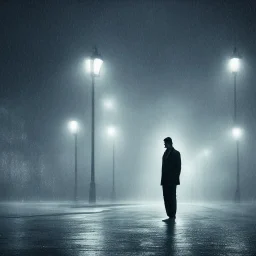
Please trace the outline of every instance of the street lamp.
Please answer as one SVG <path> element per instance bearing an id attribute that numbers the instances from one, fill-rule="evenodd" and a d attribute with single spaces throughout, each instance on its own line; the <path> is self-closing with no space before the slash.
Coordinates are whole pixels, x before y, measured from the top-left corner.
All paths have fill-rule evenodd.
<path id="1" fill-rule="evenodd" d="M 237 94 L 236 90 L 237 84 L 237 74 L 240 68 L 240 58 L 238 54 L 237 55 L 237 50 L 235 46 L 233 53 L 233 55 L 231 58 L 229 63 L 230 71 L 232 72 L 234 79 L 234 124 L 236 127 L 237 123 Z M 237 180 L 235 195 L 235 202 L 240 202 L 240 179 L 239 160 L 239 139 L 241 135 L 241 130 L 238 128 L 234 128 L 233 131 L 233 135 L 236 140 L 236 153 L 237 151 L 236 158 Z"/>
<path id="2" fill-rule="evenodd" d="M 237 127 L 234 127 L 232 130 L 232 134 L 235 140 L 239 140 L 240 139 L 242 135 L 242 131 L 241 128 Z"/>
<path id="3" fill-rule="evenodd" d="M 112 159 L 113 163 L 112 176 L 112 191 L 111 198 L 114 202 L 116 200 L 115 185 L 115 141 L 116 131 L 115 127 L 112 126 L 108 128 L 108 132 L 107 130 L 109 136 L 113 138 L 113 152 Z"/>
<path id="4" fill-rule="evenodd" d="M 235 196 L 235 202 L 240 202 L 240 171 L 239 166 L 240 168 L 239 148 L 239 141 L 242 135 L 242 130 L 238 127 L 234 127 L 232 130 L 232 134 L 234 138 L 236 141 L 236 150 L 237 168 L 237 180 Z"/>
<path id="5" fill-rule="evenodd" d="M 69 128 L 70 132 L 74 135 L 75 143 L 75 149 L 74 153 L 75 161 L 75 179 L 74 196 L 74 201 L 77 201 L 77 136 L 79 128 L 78 123 L 77 121 L 70 121 L 68 127 L 69 125 Z"/>
<path id="6" fill-rule="evenodd" d="M 87 71 L 90 73 L 92 81 L 92 118 L 91 139 L 91 180 L 89 194 L 89 203 L 95 203 L 96 201 L 96 195 L 95 176 L 95 167 L 94 162 L 95 158 L 94 154 L 95 128 L 95 115 L 94 111 L 95 105 L 95 77 L 99 77 L 101 68 L 103 61 L 96 47 L 94 47 L 92 56 L 88 59 L 86 63 L 87 65 Z"/>
<path id="7" fill-rule="evenodd" d="M 211 152 L 209 149 L 204 149 L 203 151 L 203 155 L 206 157 L 210 156 Z"/>
<path id="8" fill-rule="evenodd" d="M 114 104 L 112 100 L 108 99 L 106 99 L 105 101 L 104 99 L 103 105 L 104 103 L 104 108 L 108 110 L 112 110 L 114 108 Z"/>
<path id="9" fill-rule="evenodd" d="M 211 155 L 211 150 L 206 148 L 206 149 L 203 150 L 202 155 L 204 157 L 203 164 L 203 169 L 201 164 L 201 169 L 204 170 L 202 169 L 206 170 L 205 169 L 209 170 L 209 167 L 208 162 L 210 161 L 208 161 Z M 206 188 L 205 184 L 207 184 L 207 180 L 205 175 L 205 171 L 202 172 L 204 172 L 202 176 L 201 174 L 202 180 L 201 178 L 202 184 L 201 182 L 202 192 L 202 199 L 205 199 L 207 195 Z"/>

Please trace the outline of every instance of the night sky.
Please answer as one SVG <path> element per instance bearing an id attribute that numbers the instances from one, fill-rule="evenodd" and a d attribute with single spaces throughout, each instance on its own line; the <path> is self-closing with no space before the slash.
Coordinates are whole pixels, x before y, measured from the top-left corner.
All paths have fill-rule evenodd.
<path id="1" fill-rule="evenodd" d="M 256 192 L 255 186 L 256 98 L 255 73 L 256 61 L 256 10 L 253 1 L 192 1 L 185 0 L 173 1 L 55 1 L 0 1 L 0 65 L 1 97 L 2 103 L 7 102 L 24 120 L 29 139 L 37 143 L 45 154 L 54 157 L 57 176 L 65 180 L 65 175 L 69 176 L 72 169 L 72 139 L 66 127 L 67 120 L 76 119 L 81 122 L 81 134 L 79 134 L 79 185 L 81 198 L 87 198 L 89 188 L 90 174 L 91 81 L 83 66 L 84 59 L 91 55 L 93 46 L 96 45 L 104 60 L 101 76 L 96 81 L 96 174 L 97 194 L 103 197 L 111 185 L 111 143 L 105 132 L 105 126 L 114 123 L 118 128 L 116 164 L 117 172 L 117 188 L 120 198 L 159 198 L 160 192 L 161 157 L 164 151 L 163 139 L 168 136 L 173 138 L 175 148 L 181 152 L 183 167 L 181 177 L 180 195 L 186 200 L 190 184 L 196 182 L 193 172 L 198 170 L 198 161 L 205 174 L 206 183 L 212 181 L 209 197 L 231 199 L 234 191 L 235 177 L 235 145 L 230 133 L 233 123 L 233 78 L 227 66 L 235 44 L 242 57 L 242 67 L 238 75 L 237 100 L 238 122 L 245 132 L 241 141 L 241 180 L 242 196 L 246 199 L 255 198 Z M 112 112 L 108 112 L 102 108 L 102 100 L 107 97 L 114 98 L 116 109 Z M 211 157 L 206 164 L 196 156 L 205 148 L 211 148 Z"/>

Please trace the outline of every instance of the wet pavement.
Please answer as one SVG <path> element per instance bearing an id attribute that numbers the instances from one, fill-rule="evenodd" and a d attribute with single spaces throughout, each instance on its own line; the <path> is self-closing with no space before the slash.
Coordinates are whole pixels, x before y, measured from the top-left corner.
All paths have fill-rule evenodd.
<path id="1" fill-rule="evenodd" d="M 183 256 L 190 255 L 196 256 L 203 255 L 229 256 L 242 255 L 256 256 L 256 204 L 217 204 L 190 204 L 182 203 L 178 205 L 178 213 L 175 223 L 168 223 L 161 222 L 165 217 L 163 205 L 154 203 L 123 205 L 100 205 L 92 207 L 80 204 L 76 207 L 69 204 L 0 204 L 0 255 L 52 256 L 63 255 L 98 255 L 103 256 L 108 255 L 112 256 L 119 255 L 179 255 Z"/>

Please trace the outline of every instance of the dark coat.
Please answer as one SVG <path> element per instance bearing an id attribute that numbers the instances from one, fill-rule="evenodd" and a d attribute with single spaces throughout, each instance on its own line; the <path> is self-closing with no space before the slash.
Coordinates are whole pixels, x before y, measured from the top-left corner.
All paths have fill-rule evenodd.
<path id="1" fill-rule="evenodd" d="M 180 185 L 180 180 L 179 178 L 181 170 L 181 161 L 180 152 L 176 150 L 175 151 L 174 147 L 168 155 L 168 153 L 167 149 L 164 153 L 162 160 L 162 170 L 161 185 Z"/>

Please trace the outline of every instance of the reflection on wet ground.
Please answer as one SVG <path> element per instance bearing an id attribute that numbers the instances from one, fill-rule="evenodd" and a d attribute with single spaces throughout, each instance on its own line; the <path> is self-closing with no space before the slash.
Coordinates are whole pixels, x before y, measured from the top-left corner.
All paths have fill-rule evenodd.
<path id="1" fill-rule="evenodd" d="M 0 218 L 0 255 L 48 255 L 128 255 L 228 255 L 256 255 L 256 213 L 256 207 L 252 205 L 227 205 L 179 204 L 177 221 L 165 223 L 161 220 L 165 218 L 163 205 L 152 204 L 150 205 L 123 205 L 112 207 L 111 205 L 92 208 L 96 211 L 91 211 L 86 208 L 79 208 L 79 212 L 67 207 L 61 211 L 66 214 L 52 210 L 44 215 L 38 216 L 38 210 L 31 212 L 31 208 L 22 211 L 24 217 Z"/>

